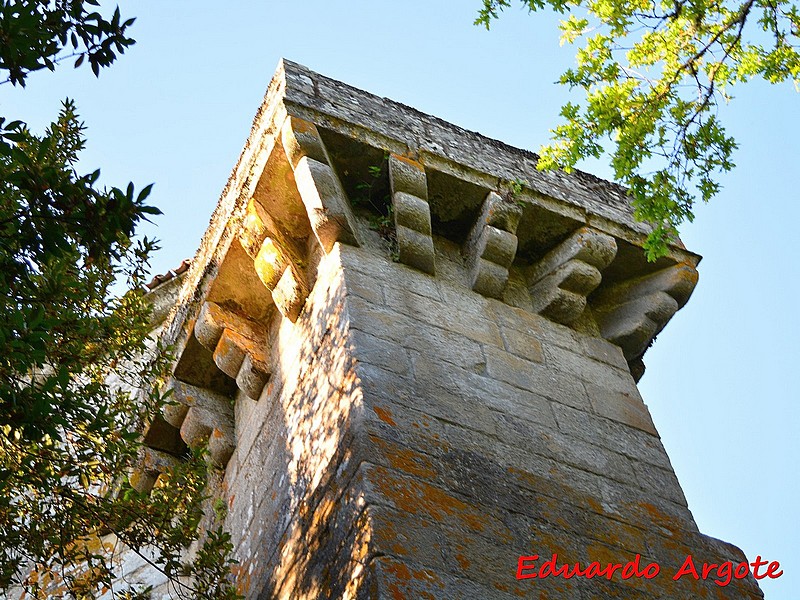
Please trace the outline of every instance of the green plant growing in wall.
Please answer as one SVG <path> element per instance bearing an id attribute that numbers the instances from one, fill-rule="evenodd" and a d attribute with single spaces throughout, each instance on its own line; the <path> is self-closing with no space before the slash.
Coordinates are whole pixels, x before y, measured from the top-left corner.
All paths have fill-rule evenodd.
<path id="1" fill-rule="evenodd" d="M 399 262 L 399 248 L 396 236 L 394 221 L 394 210 L 388 190 L 375 191 L 385 174 L 385 166 L 388 159 L 388 153 L 384 153 L 382 165 L 368 165 L 367 170 L 368 176 L 366 180 L 357 184 L 356 189 L 360 193 L 352 201 L 355 207 L 367 208 L 369 210 L 368 223 L 371 230 L 376 231 L 387 244 L 390 256 L 394 262 Z"/>

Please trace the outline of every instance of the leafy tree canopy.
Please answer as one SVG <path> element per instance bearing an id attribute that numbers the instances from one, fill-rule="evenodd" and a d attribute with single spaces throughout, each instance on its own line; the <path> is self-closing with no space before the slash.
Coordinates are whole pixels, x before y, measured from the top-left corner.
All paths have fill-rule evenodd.
<path id="1" fill-rule="evenodd" d="M 235 593 L 227 582 L 229 541 L 221 531 L 210 532 L 192 564 L 181 563 L 185 543 L 197 538 L 207 467 L 201 457 L 192 457 L 166 476 L 152 496 L 137 494 L 123 478 L 139 450 L 141 426 L 166 399 L 153 387 L 164 370 L 168 357 L 154 348 L 146 298 L 135 292 L 115 297 L 112 286 L 122 278 L 132 290 L 141 289 L 154 241 L 134 238 L 138 224 L 160 211 L 146 204 L 150 185 L 137 192 L 132 183 L 117 189 L 98 186 L 100 171 L 78 172 L 78 159 L 86 139 L 73 102 L 66 100 L 57 119 L 40 136 L 30 131 L 23 121 L 0 117 L 0 541 L 0 592 L 17 585 L 33 597 L 53 597 L 52 586 L 59 585 L 59 597 L 91 598 L 97 589 L 113 589 L 115 575 L 107 550 L 97 543 L 102 535 L 113 532 L 134 551 L 154 544 L 159 550 L 153 564 L 174 580 L 183 597 L 234 598 Z M 118 8 L 108 20 L 95 10 L 95 0 L 0 0 L 0 79 L 7 74 L 4 84 L 21 85 L 34 70 L 51 69 L 67 58 L 77 67 L 86 64 L 97 74 L 135 41 L 126 35 L 134 19 L 122 20 Z M 195 589 L 179 579 L 191 574 Z"/>
<path id="2" fill-rule="evenodd" d="M 31 0 L 0 0 L 0 69 L 8 73 L 8 83 L 24 85 L 27 75 L 31 72 L 46 68 L 53 71 L 57 63 L 75 57 L 75 67 L 79 67 L 86 60 L 95 74 L 99 75 L 100 68 L 108 66 L 127 48 L 136 42 L 126 36 L 126 30 L 133 24 L 134 19 L 122 20 L 118 7 L 109 21 L 93 8 L 100 6 L 96 0 L 57 0 L 46 2 Z"/>
<path id="3" fill-rule="evenodd" d="M 520 0 L 532 12 L 551 9 L 566 16 L 561 23 L 561 43 L 581 44 L 576 53 L 576 65 L 561 76 L 559 83 L 583 91 L 583 101 L 562 106 L 563 123 L 555 129 L 552 143 L 542 149 L 539 168 L 573 168 L 581 158 L 602 156 L 608 147 L 615 178 L 630 189 L 636 217 L 655 226 L 645 245 L 651 261 L 667 252 L 667 244 L 676 238 L 680 223 L 693 219 L 693 205 L 699 199 L 707 201 L 719 192 L 718 174 L 733 168 L 732 155 L 737 145 L 718 118 L 718 105 L 729 100 L 732 87 L 758 76 L 773 84 L 793 79 L 796 89 L 800 84 L 800 13 L 796 5 L 784 0 Z M 511 6 L 512 0 L 485 0 L 475 23 L 489 28 L 502 10 Z"/>

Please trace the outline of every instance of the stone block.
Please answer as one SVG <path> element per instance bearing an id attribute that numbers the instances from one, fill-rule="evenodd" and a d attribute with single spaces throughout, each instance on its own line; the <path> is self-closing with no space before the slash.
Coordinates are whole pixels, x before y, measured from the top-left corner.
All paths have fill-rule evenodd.
<path id="1" fill-rule="evenodd" d="M 654 336 L 660 332 L 669 320 L 688 300 L 698 280 L 698 274 L 695 268 L 688 264 L 678 264 L 652 273 L 621 282 L 601 291 L 593 300 L 594 312 L 603 337 L 622 348 L 625 358 L 630 362 L 640 358 L 651 342 Z"/>
<path id="2" fill-rule="evenodd" d="M 249 340 L 259 343 L 264 347 L 268 347 L 266 330 L 260 323 L 244 317 L 213 302 L 204 302 L 194 326 L 194 334 L 198 341 L 205 347 L 213 352 L 223 333 L 223 330 L 228 329 Z"/>
<path id="3" fill-rule="evenodd" d="M 480 372 L 484 369 L 486 362 L 483 352 L 479 344 L 465 337 L 437 327 L 429 326 L 421 326 L 402 340 L 402 345 L 409 350 L 416 351 L 420 360 L 424 361 L 433 359 L 458 366 L 473 372 Z"/>
<path id="4" fill-rule="evenodd" d="M 635 480 L 641 488 L 649 492 L 659 494 L 663 497 L 677 504 L 688 507 L 687 502 L 679 483 L 674 473 L 670 467 L 666 468 L 636 461 L 632 464 L 635 475 Z"/>
<path id="5" fill-rule="evenodd" d="M 577 320 L 582 314 L 586 305 L 586 298 L 601 282 L 601 271 L 610 264 L 616 254 L 617 246 L 613 237 L 584 226 L 551 251 L 529 269 L 527 274 L 534 311 L 556 322 L 569 325 Z"/>
<path id="6" fill-rule="evenodd" d="M 430 209 L 427 200 L 427 180 L 422 165 L 404 157 L 391 154 L 388 160 L 395 230 L 400 262 L 430 274 L 435 274 L 435 255 L 432 235 Z"/>
<path id="7" fill-rule="evenodd" d="M 409 361 L 406 350 L 397 343 L 391 342 L 361 331 L 353 330 L 352 334 L 353 352 L 356 359 L 360 361 L 375 365 L 400 374 L 409 373 Z"/>
<path id="8" fill-rule="evenodd" d="M 269 365 L 260 361 L 251 354 L 246 354 L 238 371 L 236 377 L 237 387 L 245 393 L 251 399 L 258 400 L 270 376 L 271 370 Z"/>
<path id="9" fill-rule="evenodd" d="M 634 397 L 625 393 L 610 391 L 590 383 L 586 383 L 586 390 L 593 408 L 598 415 L 635 427 L 653 435 L 657 434 L 648 410 L 639 397 Z"/>
<path id="10" fill-rule="evenodd" d="M 430 209 L 428 203 L 421 198 L 412 195 L 408 193 L 398 191 L 393 194 L 393 203 L 396 225 L 405 227 L 413 230 L 426 237 L 430 237 L 432 232 L 431 225 Z"/>
<path id="11" fill-rule="evenodd" d="M 671 469 L 671 465 L 661 441 L 657 436 L 614 420 L 600 419 L 594 414 L 563 405 L 553 404 L 553 409 L 559 430 L 571 435 L 605 447 L 636 460 L 665 469 Z"/>
<path id="12" fill-rule="evenodd" d="M 544 354 L 546 358 L 547 365 L 553 369 L 576 377 L 582 380 L 613 391 L 625 393 L 639 399 L 639 392 L 627 368 L 624 371 L 588 357 L 580 353 L 581 348 L 576 348 L 577 352 L 572 352 L 566 349 L 548 344 L 544 346 Z"/>
<path id="13" fill-rule="evenodd" d="M 245 338 L 236 332 L 229 329 L 225 329 L 217 344 L 213 353 L 213 358 L 214 362 L 221 371 L 230 377 L 235 379 L 243 363 L 246 353 L 247 342 Z"/>
<path id="14" fill-rule="evenodd" d="M 497 264 L 507 269 L 511 266 L 515 256 L 518 242 L 515 234 L 488 225 L 485 226 L 479 239 L 478 252 L 483 259 Z"/>
<path id="15" fill-rule="evenodd" d="M 414 269 L 404 268 L 382 255 L 371 254 L 367 249 L 348 246 L 341 246 L 340 251 L 344 275 L 347 280 L 353 273 L 359 273 L 366 276 L 377 285 L 385 286 L 389 288 L 400 288 L 418 295 L 441 300 L 441 295 L 437 279 L 425 275 Z"/>
<path id="16" fill-rule="evenodd" d="M 628 458 L 609 449 L 560 432 L 555 428 L 549 428 L 533 421 L 517 419 L 512 416 L 504 416 L 499 427 L 499 436 L 511 447 L 524 448 L 528 451 L 594 474 L 627 483 L 635 479 L 633 470 Z"/>
<path id="17" fill-rule="evenodd" d="M 664 292 L 656 292 L 648 296 L 635 298 L 610 310 L 597 313 L 601 332 L 604 338 L 620 346 L 626 359 L 632 360 L 640 356 L 646 349 L 655 335 L 660 331 L 663 326 L 678 310 L 678 304 L 670 295 Z"/>
<path id="18" fill-rule="evenodd" d="M 428 235 L 409 228 L 402 225 L 397 225 L 395 231 L 398 244 L 399 260 L 401 262 L 426 273 L 434 274 L 435 270 L 435 253 L 432 238 Z"/>
<path id="19" fill-rule="evenodd" d="M 491 377 L 496 378 L 515 386 L 572 406 L 580 407 L 585 405 L 586 393 L 582 385 L 572 377 L 566 377 L 539 364 L 521 358 L 512 354 L 492 348 L 486 348 L 487 374 Z"/>
<path id="20" fill-rule="evenodd" d="M 698 271 L 691 265 L 684 263 L 659 270 L 653 273 L 628 280 L 610 287 L 597 296 L 598 305 L 613 304 L 621 304 L 632 298 L 644 297 L 657 292 L 666 292 L 675 300 L 679 307 L 683 307 L 689 299 L 699 279 Z"/>
<path id="21" fill-rule="evenodd" d="M 179 429 L 189 408 L 193 406 L 199 406 L 205 409 L 228 414 L 232 414 L 231 409 L 231 400 L 226 396 L 205 388 L 195 386 L 173 379 L 169 386 L 172 391 L 169 403 L 164 406 L 162 412 L 165 420 L 174 427 Z"/>
<path id="22" fill-rule="evenodd" d="M 473 290 L 485 296 L 497 298 L 501 297 L 507 283 L 508 275 L 508 270 L 503 266 L 478 257 L 475 261 L 471 277 Z"/>
<path id="23" fill-rule="evenodd" d="M 389 173 L 391 189 L 395 191 L 408 194 L 415 196 L 423 201 L 427 204 L 428 197 L 427 180 L 424 168 L 422 164 L 407 157 L 393 154 L 389 157 Z"/>
<path id="24" fill-rule="evenodd" d="M 494 227 L 512 234 L 516 234 L 519 223 L 522 216 L 522 207 L 517 203 L 506 200 L 495 192 L 490 192 L 484 201 L 481 217 L 487 225 Z"/>
<path id="25" fill-rule="evenodd" d="M 254 268 L 259 278 L 266 288 L 272 293 L 287 265 L 287 260 L 272 238 L 265 236 L 257 249 L 254 259 Z"/>
<path id="26" fill-rule="evenodd" d="M 525 359 L 540 363 L 544 362 L 544 351 L 538 335 L 529 330 L 527 332 L 523 332 L 513 329 L 506 329 L 504 328 L 501 333 L 504 341 L 505 349 L 513 354 Z"/>
<path id="27" fill-rule="evenodd" d="M 170 454 L 146 447 L 142 447 L 139 452 L 137 460 L 129 476 L 129 482 L 134 489 L 141 493 L 148 493 L 155 484 L 160 474 L 173 468 L 177 465 L 179 460 Z"/>
<path id="28" fill-rule="evenodd" d="M 308 157 L 322 163 L 329 163 L 328 155 L 316 126 L 312 123 L 289 115 L 284 122 L 281 132 L 283 146 L 292 168 L 296 168 L 301 158 Z"/>
<path id="29" fill-rule="evenodd" d="M 223 413 L 205 409 L 198 406 L 193 406 L 188 411 L 181 428 L 181 436 L 189 447 L 195 449 L 206 445 L 212 432 L 218 430 L 228 437 L 233 445 L 233 424 L 228 416 Z"/>
<path id="30" fill-rule="evenodd" d="M 241 245 L 250 258 L 255 260 L 265 239 L 269 234 L 268 228 L 263 220 L 262 211 L 259 211 L 255 200 L 251 198 L 248 204 L 241 230 L 239 234 L 239 240 Z"/>
<path id="31" fill-rule="evenodd" d="M 531 283 L 535 283 L 565 264 L 572 260 L 578 260 L 601 270 L 607 267 L 616 256 L 617 246 L 614 238 L 597 230 L 587 227 L 582 227 L 547 254 L 531 268 L 528 274 Z"/>
<path id="32" fill-rule="evenodd" d="M 442 286 L 441 291 L 445 297 L 445 301 L 438 301 L 428 296 L 422 296 L 412 293 L 401 287 L 387 286 L 385 290 L 386 303 L 389 309 L 398 312 L 411 319 L 417 319 L 429 324 L 440 327 L 478 342 L 503 348 L 503 343 L 497 326 L 489 319 L 484 305 L 464 300 L 460 301 L 449 291 L 447 286 Z M 484 299 L 476 294 L 471 294 L 477 298 Z"/>
<path id="33" fill-rule="evenodd" d="M 272 292 L 273 301 L 280 312 L 291 321 L 295 322 L 303 309 L 308 293 L 307 285 L 295 272 L 291 267 L 286 267 Z"/>
<path id="34" fill-rule="evenodd" d="M 491 313 L 498 324 L 502 327 L 504 334 L 506 330 L 516 331 L 535 336 L 538 340 L 564 348 L 571 349 L 581 345 L 582 336 L 567 326 L 554 322 L 523 308 L 510 306 L 499 302 L 491 303 Z"/>
<path id="35" fill-rule="evenodd" d="M 628 364 L 620 347 L 601 338 L 591 337 L 584 337 L 582 340 L 583 351 L 590 357 L 596 360 L 604 362 L 617 368 L 623 370 L 629 370 Z"/>
<path id="36" fill-rule="evenodd" d="M 356 270 L 347 270 L 345 274 L 345 284 L 348 295 L 353 294 L 368 301 L 374 305 L 380 306 L 384 304 L 384 300 L 382 288 L 382 281 L 371 276 Z"/>
<path id="37" fill-rule="evenodd" d="M 340 182 L 330 166 L 312 158 L 305 156 L 299 160 L 294 171 L 297 187 L 307 211 L 310 224 L 318 241 L 326 253 L 330 253 L 337 241 L 352 245 L 358 245 L 354 216 Z"/>
<path id="38" fill-rule="evenodd" d="M 515 233 L 521 214 L 521 208 L 506 201 L 491 191 L 484 201 L 480 214 L 467 239 L 464 250 L 470 269 L 470 279 L 473 290 L 488 297 L 501 298 L 509 277 L 508 270 L 512 263 L 516 254 L 518 240 Z"/>

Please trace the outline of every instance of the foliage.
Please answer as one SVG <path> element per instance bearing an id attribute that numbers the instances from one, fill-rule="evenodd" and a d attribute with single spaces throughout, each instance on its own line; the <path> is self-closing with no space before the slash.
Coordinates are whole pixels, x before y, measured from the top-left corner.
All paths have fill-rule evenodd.
<path id="1" fill-rule="evenodd" d="M 205 454 L 200 451 L 161 475 L 153 491 L 148 495 L 139 493 L 127 486 L 116 497 L 113 521 L 104 524 L 111 530 L 129 547 L 143 554 L 149 548 L 158 548 L 158 554 L 150 560 L 153 567 L 163 572 L 172 580 L 174 595 L 183 598 L 211 598 L 217 600 L 233 600 L 240 598 L 228 581 L 232 561 L 229 557 L 232 547 L 229 534 L 220 527 L 206 524 L 203 539 L 192 562 L 182 558 L 188 541 L 197 539 L 204 513 L 203 506 L 209 499 L 205 493 L 209 472 Z M 217 512 L 216 520 L 221 521 L 222 515 Z"/>
<path id="2" fill-rule="evenodd" d="M 148 301 L 140 291 L 155 243 L 147 238 L 135 240 L 136 226 L 159 210 L 146 204 L 150 185 L 137 193 L 131 183 L 124 189 L 98 187 L 99 171 L 78 174 L 78 159 L 86 140 L 73 101 L 66 100 L 56 121 L 40 136 L 31 132 L 23 122 L 0 118 L 0 540 L 0 592 L 18 584 L 33 597 L 52 597 L 56 585 L 60 595 L 90 599 L 99 589 L 112 589 L 114 574 L 107 541 L 110 533 L 137 552 L 152 544 L 159 550 L 153 564 L 174 578 L 184 597 L 197 597 L 180 577 L 189 576 L 209 599 L 236 597 L 227 581 L 229 541 L 219 530 L 210 532 L 192 564 L 181 563 L 186 544 L 197 538 L 207 472 L 203 457 L 194 457 L 163 477 L 152 496 L 138 495 L 121 480 L 140 450 L 140 428 L 167 399 L 158 386 L 170 358 L 150 336 Z M 93 1 L 0 2 L 0 67 L 7 72 L 10 84 L 23 84 L 30 71 L 56 67 L 69 43 L 82 64 L 84 56 L 96 74 L 134 41 L 124 36 L 132 20 L 123 21 L 117 10 L 109 21 L 85 9 Z M 118 297 L 112 293 L 120 279 L 133 291 Z M 126 592 L 132 598 L 145 596 Z"/>
<path id="3" fill-rule="evenodd" d="M 718 119 L 719 102 L 729 102 L 734 85 L 758 76 L 773 84 L 793 79 L 796 89 L 800 83 L 800 11 L 787 0 L 525 0 L 521 3 L 532 12 L 549 8 L 567 16 L 561 23 L 562 43 L 585 42 L 576 52 L 577 65 L 561 75 L 560 83 L 583 91 L 583 102 L 566 104 L 560 112 L 564 120 L 554 131 L 553 143 L 543 148 L 539 168 L 573 168 L 581 158 L 603 156 L 605 141 L 611 141 L 611 163 L 615 178 L 629 188 L 637 218 L 655 225 L 645 247 L 651 261 L 665 253 L 683 221 L 693 219 L 693 204 L 699 199 L 707 201 L 719 192 L 718 174 L 733 168 L 732 155 L 737 145 Z M 487 27 L 512 0 L 484 0 L 476 23 Z"/>
<path id="4" fill-rule="evenodd" d="M 57 63 L 70 58 L 76 58 L 74 65 L 78 68 L 86 59 L 96 76 L 101 68 L 108 66 L 135 41 L 126 36 L 126 30 L 133 24 L 134 19 L 122 20 L 117 7 L 110 20 L 106 20 L 100 13 L 86 8 L 100 6 L 96 0 L 55 0 L 48 2 L 36 0 L 0 0 L 0 69 L 8 72 L 8 82 L 24 85 L 28 73 L 46 68 L 53 71 Z M 64 53 L 69 46 L 73 51 Z"/>
<path id="5" fill-rule="evenodd" d="M 366 208 L 370 213 L 368 217 L 370 229 L 377 232 L 386 244 L 391 259 L 395 262 L 400 260 L 399 248 L 395 226 L 394 210 L 388 186 L 388 153 L 384 153 L 382 164 L 368 166 L 368 178 L 355 186 L 358 193 L 352 200 L 354 206 Z"/>

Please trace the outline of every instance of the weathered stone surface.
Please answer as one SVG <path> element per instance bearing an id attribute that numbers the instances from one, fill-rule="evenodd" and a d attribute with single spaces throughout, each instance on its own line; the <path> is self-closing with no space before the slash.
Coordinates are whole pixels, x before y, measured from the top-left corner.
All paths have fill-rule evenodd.
<path id="1" fill-rule="evenodd" d="M 155 484 L 157 479 L 160 474 L 174 467 L 177 463 L 178 459 L 172 455 L 161 451 L 146 447 L 142 447 L 139 453 L 138 459 L 129 476 L 129 481 L 132 487 L 141 493 L 148 493 Z"/>
<path id="2" fill-rule="evenodd" d="M 295 176 L 299 190 L 308 211 L 309 221 L 320 244 L 328 253 L 337 241 L 352 244 L 357 243 L 351 222 L 352 218 L 348 202 L 337 178 L 329 166 L 311 158 L 303 157 L 295 168 Z"/>
<path id="3" fill-rule="evenodd" d="M 212 351 L 212 358 L 217 368 L 235 381 L 237 386 L 250 397 L 257 399 L 271 372 L 269 353 L 270 349 L 266 330 L 262 325 L 223 308 L 214 303 L 206 302 L 203 306 L 194 327 L 195 337 L 207 348 Z M 292 270 L 287 267 L 284 272 L 286 282 L 282 285 L 278 285 L 273 293 L 276 304 L 281 311 L 296 319 L 305 298 L 304 287 L 295 283 Z"/>
<path id="4" fill-rule="evenodd" d="M 339 180 L 330 165 L 326 150 L 315 125 L 306 121 L 292 117 L 287 117 L 282 132 L 283 145 L 293 170 L 298 190 L 308 213 L 310 224 L 320 244 L 326 252 L 330 252 L 335 242 L 340 241 L 358 246 L 352 210 Z"/>
<path id="5" fill-rule="evenodd" d="M 325 164 L 329 163 L 328 155 L 316 126 L 312 123 L 293 117 L 288 117 L 284 123 L 282 131 L 282 137 L 283 145 L 292 168 L 296 168 L 303 157 L 308 157 Z"/>
<path id="6" fill-rule="evenodd" d="M 212 460 L 217 466 L 224 467 L 231 455 L 235 447 L 233 424 L 229 414 L 214 411 L 202 408 L 197 405 L 189 408 L 180 430 L 181 436 L 188 446 L 194 449 L 207 446 Z"/>
<path id="7" fill-rule="evenodd" d="M 480 214 L 467 239 L 465 251 L 470 268 L 470 279 L 473 290 L 483 295 L 495 298 L 501 298 L 509 276 L 508 270 L 512 263 L 516 254 L 518 241 L 515 234 L 522 212 L 521 207 L 506 200 L 494 192 L 490 192 L 484 201 Z"/>
<path id="8" fill-rule="evenodd" d="M 306 299 L 308 292 L 305 282 L 297 277 L 293 269 L 287 267 L 284 271 L 272 292 L 274 302 L 282 314 L 294 322 L 300 314 Z"/>
<path id="9" fill-rule="evenodd" d="M 648 410 L 638 397 L 633 397 L 623 392 L 611 391 L 593 384 L 586 384 L 588 394 L 594 410 L 601 416 L 635 427 L 653 435 L 657 434 Z"/>
<path id="10" fill-rule="evenodd" d="M 761 597 L 752 578 L 723 590 L 710 580 L 550 578 L 518 581 L 514 576 L 519 555 L 559 556 L 561 563 L 625 562 L 637 554 L 669 571 L 693 551 L 713 562 L 740 557 L 735 550 L 700 536 L 646 407 L 631 376 L 645 346 L 690 294 L 696 279 L 696 257 L 676 246 L 656 271 L 628 250 L 643 239 L 620 189 L 587 176 L 536 173 L 534 157 L 285 63 L 262 113 L 257 116 L 254 137 L 219 214 L 228 221 L 208 235 L 220 249 L 207 249 L 174 314 L 184 322 L 166 327 L 180 350 L 202 345 L 241 391 L 230 397 L 176 383 L 174 405 L 165 409 L 165 418 L 191 447 L 206 444 L 224 482 L 217 488 L 228 508 L 225 525 L 232 535 L 236 585 L 245 598 L 574 598 Z M 351 211 L 344 189 L 353 190 L 368 162 L 388 152 L 388 169 L 378 178 L 390 188 L 401 264 L 391 262 L 377 233 Z M 209 303 L 203 294 L 218 276 L 231 279 L 228 242 L 254 264 L 244 282 L 268 289 L 280 312 L 249 304 L 226 304 L 222 292 Z M 490 191 L 529 175 L 532 182 L 513 203 Z M 159 469 L 140 468 L 142 488 L 152 485 Z M 182 375 L 193 365 L 207 367 L 209 361 L 184 361 Z M 456 192 L 448 207 L 448 180 Z"/>
<path id="11" fill-rule="evenodd" d="M 221 338 L 225 329 L 233 331 L 244 338 L 267 346 L 267 337 L 265 329 L 259 323 L 235 313 L 211 302 L 204 302 L 194 327 L 195 336 L 205 347 L 213 352 Z"/>
<path id="12" fill-rule="evenodd" d="M 287 262 L 283 254 L 273 240 L 269 237 L 265 236 L 259 245 L 254 256 L 254 267 L 259 278 L 267 289 L 272 292 L 280 279 L 283 272 L 287 265 Z"/>
<path id="13" fill-rule="evenodd" d="M 423 236 L 430 237 L 432 232 L 431 225 L 429 207 L 427 202 L 420 198 L 404 192 L 395 192 L 393 197 L 395 218 L 395 222 L 397 226 L 401 226 L 417 232 Z"/>
<path id="14" fill-rule="evenodd" d="M 611 263 L 615 256 L 617 247 L 614 238 L 589 228 L 581 228 L 529 269 L 528 276 L 533 310 L 559 323 L 570 324 L 576 321 L 582 314 L 586 306 L 586 297 L 597 288 L 602 279 L 601 271 Z"/>
<path id="15" fill-rule="evenodd" d="M 622 188 L 588 174 L 576 171 L 571 176 L 561 172 L 543 172 L 536 169 L 536 155 L 489 139 L 408 107 L 351 87 L 313 72 L 298 64 L 284 60 L 279 66 L 278 77 L 286 82 L 285 91 L 288 102 L 307 117 L 315 116 L 322 122 L 345 135 L 357 127 L 360 134 L 373 139 L 396 140 L 402 144 L 418 148 L 439 168 L 455 163 L 469 167 L 458 172 L 459 176 L 492 188 L 487 182 L 524 180 L 536 192 L 563 201 L 614 222 L 620 222 L 637 231 L 643 228 L 632 219 L 632 211 Z M 485 174 L 483 179 L 476 173 Z"/>
<path id="16" fill-rule="evenodd" d="M 424 169 L 422 165 L 410 159 L 392 154 L 388 160 L 394 222 L 400 262 L 431 274 L 435 274 L 435 255 L 432 237 L 430 210 L 427 200 L 427 183 Z"/>
<path id="17" fill-rule="evenodd" d="M 191 385 L 177 380 L 173 380 L 171 386 L 172 393 L 167 404 L 163 407 L 163 415 L 165 420 L 174 427 L 180 428 L 189 409 L 194 406 L 215 412 L 230 413 L 231 402 L 230 398 L 207 389 Z"/>
<path id="18" fill-rule="evenodd" d="M 246 355 L 247 340 L 241 335 L 230 329 L 225 329 L 215 347 L 213 357 L 215 363 L 220 370 L 231 378 L 236 378 Z"/>
<path id="19" fill-rule="evenodd" d="M 666 268 L 652 274 L 632 279 L 603 290 L 595 300 L 597 320 L 603 337 L 620 346 L 626 358 L 630 361 L 640 358 L 655 335 L 661 331 L 668 321 L 688 300 L 698 280 L 698 273 L 691 265 L 684 264 Z"/>
<path id="20" fill-rule="evenodd" d="M 270 376 L 271 371 L 269 365 L 256 359 L 250 354 L 246 354 L 238 371 L 236 377 L 236 382 L 239 389 L 252 399 L 258 399 Z"/>
<path id="21" fill-rule="evenodd" d="M 389 169 L 390 185 L 393 191 L 404 193 L 419 198 L 427 204 L 428 198 L 427 180 L 423 165 L 418 162 L 406 157 L 393 154 L 389 160 Z"/>

